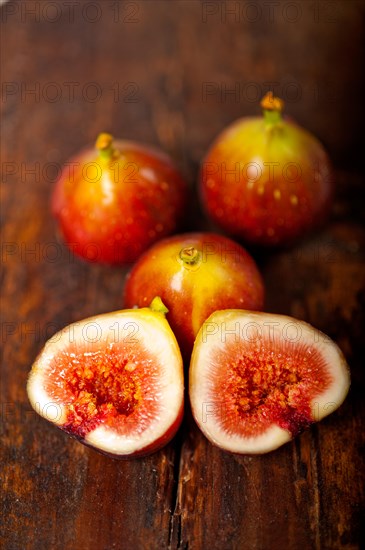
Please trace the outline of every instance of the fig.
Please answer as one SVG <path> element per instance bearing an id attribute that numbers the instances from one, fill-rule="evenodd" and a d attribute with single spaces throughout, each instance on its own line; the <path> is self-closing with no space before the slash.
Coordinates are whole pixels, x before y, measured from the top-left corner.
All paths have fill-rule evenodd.
<path id="1" fill-rule="evenodd" d="M 261 101 L 263 117 L 244 117 L 234 122 L 219 135 L 209 150 L 201 166 L 200 179 L 200 189 L 202 202 L 207 213 L 218 226 L 230 234 L 246 242 L 267 246 L 288 245 L 322 223 L 328 215 L 331 205 L 333 180 L 331 163 L 325 150 L 317 138 L 291 120 L 282 118 L 283 101 L 269 93 Z"/>
<path id="2" fill-rule="evenodd" d="M 200 429 L 211 442 L 222 449 L 235 453 L 250 454 L 266 453 L 279 447 L 310 426 L 338 408 L 346 397 L 350 383 L 349 369 L 339 348 L 330 338 L 306 323 L 287 316 L 238 310 L 216 311 L 204 322 L 195 341 L 189 372 L 189 393 L 193 415 Z"/>
<path id="3" fill-rule="evenodd" d="M 95 148 L 88 148 L 69 161 L 62 170 L 55 187 L 52 199 L 52 210 L 59 223 L 60 229 L 64 239 L 74 253 L 89 261 L 113 264 L 126 264 L 134 262 L 142 252 L 157 240 L 174 232 L 181 221 L 187 197 L 187 186 L 167 155 L 148 146 L 129 141 L 113 141 L 111 134 L 101 133 L 97 139 Z"/>
<path id="4" fill-rule="evenodd" d="M 184 387 L 181 355 L 175 338 L 165 318 L 166 309 L 159 298 L 155 298 L 149 308 L 118 311 L 89 318 L 67 326 L 48 341 L 33 365 L 28 379 L 27 392 L 31 404 L 37 413 L 83 443 L 116 458 L 127 458 L 133 456 L 143 456 L 158 450 L 174 436 L 182 420 Z"/>
<path id="5" fill-rule="evenodd" d="M 189 361 L 195 337 L 205 319 L 216 310 L 231 308 L 245 308 L 253 310 L 262 310 L 264 298 L 264 288 L 262 279 L 254 260 L 244 248 L 228 238 L 212 233 L 188 233 L 163 239 L 142 255 L 127 276 L 124 292 L 124 307 L 146 306 L 155 295 L 159 295 L 169 310 L 167 318 L 180 346 L 184 359 Z"/>

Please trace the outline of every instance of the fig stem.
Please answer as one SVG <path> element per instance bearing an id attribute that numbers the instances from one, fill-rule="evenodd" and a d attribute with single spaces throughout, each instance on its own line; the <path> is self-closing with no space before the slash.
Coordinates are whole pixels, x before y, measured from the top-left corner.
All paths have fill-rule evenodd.
<path id="1" fill-rule="evenodd" d="M 95 146 L 99 153 L 99 160 L 104 161 L 108 161 L 112 160 L 115 155 L 115 150 L 113 146 L 113 136 L 108 133 L 100 133 L 97 138 L 96 143 L 95 141 Z"/>
<path id="2" fill-rule="evenodd" d="M 270 91 L 262 98 L 260 105 L 262 109 L 265 122 L 270 125 L 276 124 L 282 120 L 282 116 L 281 114 L 284 106 L 284 102 L 279 98 L 274 96 L 272 91 Z"/>
<path id="3" fill-rule="evenodd" d="M 149 307 L 153 312 L 160 313 L 164 315 L 169 311 L 162 301 L 162 300 L 159 296 L 155 296 L 157 297 L 154 297 Z"/>
<path id="4" fill-rule="evenodd" d="M 188 247 L 182 248 L 179 254 L 180 259 L 186 264 L 190 265 L 194 265 L 200 261 L 200 253 L 195 247 L 192 246 Z"/>

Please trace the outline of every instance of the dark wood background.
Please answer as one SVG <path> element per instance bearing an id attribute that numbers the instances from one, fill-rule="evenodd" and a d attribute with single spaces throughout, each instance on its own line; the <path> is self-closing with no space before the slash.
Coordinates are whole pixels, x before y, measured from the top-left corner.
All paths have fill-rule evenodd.
<path id="1" fill-rule="evenodd" d="M 12 0 L 1 8 L 2 136 L 2 314 L 1 420 L 2 534 L 4 549 L 210 549 L 353 549 L 361 547 L 360 521 L 364 497 L 363 471 L 364 435 L 364 240 L 361 171 L 363 160 L 363 84 L 361 68 L 364 3 L 360 1 L 229 2 L 165 1 L 36 2 Z M 120 307 L 125 270 L 89 265 L 72 257 L 57 238 L 48 203 L 58 166 L 85 144 L 93 142 L 98 132 L 106 129 L 119 136 L 159 145 L 172 155 L 191 185 L 195 186 L 199 161 L 214 137 L 225 125 L 239 116 L 258 113 L 257 101 L 270 87 L 286 101 L 286 112 L 317 135 L 326 145 L 336 167 L 337 192 L 330 222 L 321 232 L 287 251 L 256 255 L 267 285 L 267 310 L 302 317 L 334 338 L 342 348 L 352 369 L 352 389 L 340 410 L 276 452 L 261 457 L 233 456 L 211 446 L 187 416 L 176 440 L 155 455 L 135 461 L 113 461 L 71 439 L 32 412 L 25 393 L 27 374 L 35 357 L 48 337 L 70 322 Z M 185 225 L 191 229 L 208 227 L 195 203 Z"/>

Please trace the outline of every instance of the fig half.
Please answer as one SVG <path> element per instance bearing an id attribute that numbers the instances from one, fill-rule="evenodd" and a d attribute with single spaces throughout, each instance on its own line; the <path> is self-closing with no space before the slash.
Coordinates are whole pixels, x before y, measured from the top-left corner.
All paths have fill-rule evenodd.
<path id="1" fill-rule="evenodd" d="M 32 406 L 39 414 L 82 442 L 103 452 L 117 457 L 142 456 L 157 450 L 163 446 L 174 436 L 182 420 L 184 387 L 182 359 L 176 340 L 164 315 L 167 311 L 159 298 L 155 298 L 149 308 L 118 311 L 89 318 L 68 326 L 50 339 L 34 363 L 28 380 L 27 391 Z"/>
<path id="2" fill-rule="evenodd" d="M 339 407 L 347 395 L 350 384 L 349 368 L 341 351 L 330 338 L 306 323 L 286 316 L 240 310 L 223 310 L 214 313 L 203 323 L 195 342 L 190 367 L 189 392 L 193 414 L 198 425 L 207 438 L 218 447 L 235 453 L 258 454 L 274 450 Z"/>

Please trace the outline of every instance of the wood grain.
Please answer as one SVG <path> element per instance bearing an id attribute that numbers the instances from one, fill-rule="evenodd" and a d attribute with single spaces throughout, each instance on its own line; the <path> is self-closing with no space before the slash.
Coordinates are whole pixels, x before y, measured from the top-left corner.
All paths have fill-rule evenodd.
<path id="1" fill-rule="evenodd" d="M 364 493 L 363 473 L 364 439 L 364 241 L 361 166 L 362 99 L 361 64 L 361 20 L 365 9 L 362 1 L 277 2 L 269 15 L 267 2 L 258 2 L 256 10 L 246 2 L 152 1 L 114 2 L 75 2 L 72 14 L 63 2 L 55 12 L 54 2 L 12 1 L 1 7 L 2 136 L 2 288 L 1 409 L 2 547 L 7 550 L 42 549 L 207 549 L 355 549 L 361 546 L 360 530 Z M 327 146 L 336 168 L 337 190 L 331 219 L 327 227 L 290 250 L 265 253 L 254 251 L 267 285 L 267 310 L 302 317 L 334 338 L 344 351 L 352 370 L 352 390 L 341 409 L 278 451 L 261 457 L 233 456 L 211 446 L 192 421 L 189 409 L 177 437 L 164 449 L 148 458 L 131 461 L 112 460 L 84 447 L 35 415 L 26 399 L 25 384 L 31 364 L 47 338 L 69 322 L 120 307 L 125 270 L 88 265 L 73 257 L 60 243 L 48 206 L 57 166 L 104 130 L 161 146 L 172 155 L 191 185 L 195 186 L 198 164 L 210 143 L 223 126 L 241 115 L 258 113 L 254 94 L 265 92 L 271 81 L 286 100 L 288 113 L 320 137 Z M 185 223 L 189 229 L 210 228 L 196 201 Z"/>

